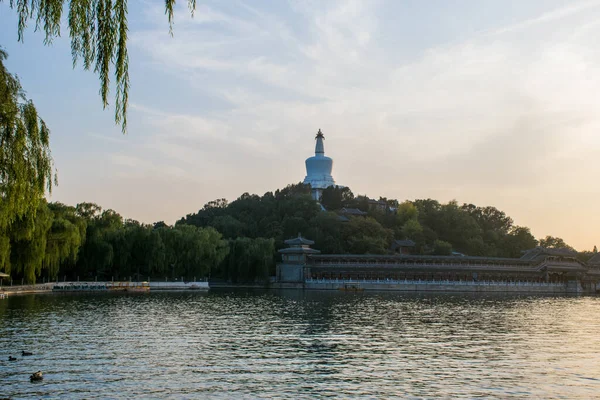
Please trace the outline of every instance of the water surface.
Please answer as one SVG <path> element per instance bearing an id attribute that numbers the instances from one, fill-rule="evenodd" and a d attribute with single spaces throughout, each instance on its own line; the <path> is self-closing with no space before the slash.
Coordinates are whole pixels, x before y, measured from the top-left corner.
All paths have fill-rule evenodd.
<path id="1" fill-rule="evenodd" d="M 483 397 L 490 398 L 592 398 L 600 396 L 600 299 L 595 297 L 549 297 L 379 293 L 276 291 L 212 291 L 208 293 L 197 292 L 81 295 L 55 294 L 14 296 L 0 302 L 0 397 L 21 398 L 310 398 L 318 396 L 381 398 Z M 46 379 L 38 383 L 29 383 L 28 375 L 41 369 Z M 33 352 L 33 357 L 20 357 L 21 349 Z M 18 362 L 8 362 L 8 355 L 18 356 Z"/>

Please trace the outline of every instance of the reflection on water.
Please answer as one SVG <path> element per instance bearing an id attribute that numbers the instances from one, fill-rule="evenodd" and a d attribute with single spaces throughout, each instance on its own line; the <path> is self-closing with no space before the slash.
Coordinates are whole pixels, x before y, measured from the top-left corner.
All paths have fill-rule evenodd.
<path id="1" fill-rule="evenodd" d="M 382 293 L 212 291 L 208 293 L 193 292 L 136 294 L 60 295 L 51 294 L 16 296 L 0 301 L 0 397 L 134 398 L 267 397 L 303 398 L 320 395 L 342 397 L 400 397 L 593 398 L 600 394 L 600 299 L 593 297 L 533 297 Z M 31 384 L 27 376 L 38 369 L 44 372 L 45 380 Z M 21 358 L 21 350 L 33 351 L 34 356 Z M 8 362 L 8 355 L 18 356 L 18 362 Z"/>

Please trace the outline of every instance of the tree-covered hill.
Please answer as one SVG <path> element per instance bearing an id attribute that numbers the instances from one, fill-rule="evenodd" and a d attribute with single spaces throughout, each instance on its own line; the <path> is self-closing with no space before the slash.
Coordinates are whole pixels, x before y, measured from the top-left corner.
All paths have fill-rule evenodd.
<path id="1" fill-rule="evenodd" d="M 455 200 L 444 205 L 431 198 L 400 203 L 396 200 L 381 198 L 375 201 L 365 196 L 355 196 L 349 188 L 330 187 L 323 192 L 321 204 L 325 210 L 310 198 L 310 187 L 297 183 L 274 193 L 269 192 L 261 196 L 244 194 L 230 204 L 224 199 L 207 203 L 202 209 L 181 219 L 177 224 L 188 224 L 200 227 L 213 227 L 223 234 L 225 238 L 246 237 L 269 237 L 275 240 L 276 247 L 282 247 L 284 240 L 295 235 L 299 232 L 315 241 L 314 247 L 326 253 L 362 253 L 384 254 L 388 252 L 393 239 L 410 239 L 416 243 L 414 252 L 418 254 L 449 254 L 454 251 L 469 255 L 503 257 L 519 257 L 522 251 L 537 246 L 538 242 L 527 228 L 518 226 L 503 212 L 493 207 L 480 207 L 470 204 L 459 205 Z M 365 216 L 344 215 L 344 209 L 356 209 L 366 212 Z"/>

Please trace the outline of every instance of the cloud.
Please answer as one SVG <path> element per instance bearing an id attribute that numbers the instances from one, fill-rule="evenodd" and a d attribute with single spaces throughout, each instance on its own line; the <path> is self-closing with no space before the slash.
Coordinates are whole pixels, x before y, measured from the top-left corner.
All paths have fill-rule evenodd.
<path id="1" fill-rule="evenodd" d="M 504 27 L 493 32 L 493 34 L 499 35 L 522 31 L 539 24 L 543 24 L 556 21 L 570 17 L 600 6 L 600 1 L 594 0 L 593 1 L 575 2 L 563 7 L 557 8 L 543 13 L 533 18 L 528 19 L 515 24 Z"/>
<path id="2" fill-rule="evenodd" d="M 600 150 L 598 105 L 600 101 L 600 56 L 593 38 L 600 33 L 598 1 L 581 2 L 550 10 L 540 1 L 537 16 L 526 15 L 518 22 L 469 34 L 449 31 L 444 39 L 424 47 L 419 37 L 444 28 L 417 24 L 410 33 L 415 49 L 397 49 L 393 35 L 407 34 L 393 25 L 400 22 L 382 19 L 390 2 L 355 1 L 291 2 L 265 9 L 256 4 L 203 3 L 192 20 L 183 8 L 177 10 L 174 38 L 167 36 L 162 12 L 149 12 L 145 28 L 132 34 L 132 45 L 151 61 L 150 72 L 182 82 L 204 102 L 192 108 L 173 98 L 174 107 L 166 112 L 137 98 L 131 110 L 147 134 L 138 144 L 137 157 L 157 158 L 159 165 L 175 167 L 170 176 L 191 176 L 207 185 L 205 191 L 220 190 L 237 194 L 246 190 L 260 192 L 303 179 L 303 160 L 312 153 L 314 132 L 321 127 L 326 134 L 326 150 L 335 160 L 334 174 L 338 182 L 358 192 L 399 198 L 437 196 L 444 198 L 482 199 L 489 203 L 505 201 L 507 208 L 515 205 L 498 196 L 499 191 L 527 198 L 552 186 L 560 175 L 564 191 L 577 190 L 600 173 L 598 163 L 576 161 L 584 151 L 591 156 Z M 163 175 L 162 169 L 145 165 L 146 170 Z M 410 16 L 411 10 L 403 7 L 398 14 Z M 220 99 L 224 104 L 216 107 L 209 99 Z M 227 189 L 216 188 L 220 181 L 228 182 Z M 213 191 L 205 200 L 223 195 Z M 135 162 L 117 158 L 115 162 Z"/>

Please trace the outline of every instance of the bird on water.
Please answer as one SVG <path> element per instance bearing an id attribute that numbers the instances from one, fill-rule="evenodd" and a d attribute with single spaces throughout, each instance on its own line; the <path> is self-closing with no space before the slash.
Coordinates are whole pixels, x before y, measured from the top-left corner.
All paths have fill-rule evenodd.
<path id="1" fill-rule="evenodd" d="M 38 371 L 34 373 L 30 376 L 30 382 L 39 381 L 43 380 L 43 375 L 41 371 Z"/>
<path id="2" fill-rule="evenodd" d="M 9 356 L 8 360 L 11 361 L 16 361 L 17 359 L 17 358 L 10 356 Z"/>
<path id="3" fill-rule="evenodd" d="M 22 356 L 32 356 L 33 354 L 33 353 L 25 351 L 22 351 Z"/>

